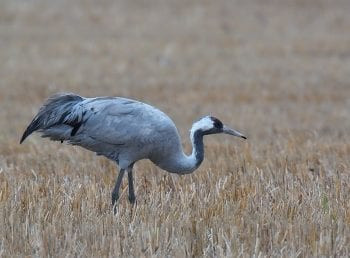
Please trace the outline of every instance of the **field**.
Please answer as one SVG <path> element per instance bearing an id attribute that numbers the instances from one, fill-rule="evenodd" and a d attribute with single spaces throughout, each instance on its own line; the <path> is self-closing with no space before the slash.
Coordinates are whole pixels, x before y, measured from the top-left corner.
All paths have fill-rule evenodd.
<path id="1" fill-rule="evenodd" d="M 0 8 L 0 256 L 83 257 L 113 256 L 196 257 L 257 257 L 270 256 L 285 257 L 350 256 L 350 2 L 346 0 L 262 0 L 135 1 L 1 0 Z M 209 113 L 248 136 L 247 141 L 223 135 L 205 137 L 205 160 L 194 174 L 182 176 L 167 173 L 146 160 L 138 162 L 134 168 L 137 204 L 133 206 L 128 203 L 126 178 L 123 184 L 116 215 L 111 211 L 111 192 L 118 173 L 114 163 L 81 148 L 53 142 L 34 135 L 21 145 L 18 140 L 42 103 L 51 94 L 63 91 L 75 92 L 83 96 L 125 96 L 149 103 L 168 113 L 178 127 L 186 153 L 191 151 L 188 133 L 193 121 Z"/>

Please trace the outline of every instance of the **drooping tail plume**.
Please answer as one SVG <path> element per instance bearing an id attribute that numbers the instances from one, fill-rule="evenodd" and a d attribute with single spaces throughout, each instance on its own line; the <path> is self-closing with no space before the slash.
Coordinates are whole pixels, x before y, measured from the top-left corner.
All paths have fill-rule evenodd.
<path id="1" fill-rule="evenodd" d="M 73 108 L 77 105 L 76 104 L 84 100 L 83 98 L 78 95 L 71 93 L 60 93 L 52 96 L 48 99 L 46 101 L 40 109 L 38 113 L 34 118 L 25 131 L 19 143 L 21 143 L 31 134 L 35 131 L 41 131 L 57 125 L 64 124 L 72 126 L 75 131 L 77 130 L 75 125 L 81 122 L 82 116 L 81 112 L 77 108 Z"/>

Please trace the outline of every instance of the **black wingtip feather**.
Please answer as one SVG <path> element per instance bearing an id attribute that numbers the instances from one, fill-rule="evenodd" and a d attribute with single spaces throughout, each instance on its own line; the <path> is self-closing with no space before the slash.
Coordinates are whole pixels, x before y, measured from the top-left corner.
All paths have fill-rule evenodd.
<path id="1" fill-rule="evenodd" d="M 28 137 L 29 133 L 28 134 L 27 129 L 22 136 L 20 140 L 20 144 L 22 144 L 24 140 Z"/>
<path id="2" fill-rule="evenodd" d="M 26 137 L 24 135 L 21 137 L 20 144 L 22 144 Z"/>
<path id="3" fill-rule="evenodd" d="M 25 139 L 37 129 L 36 127 L 35 129 L 35 125 L 33 120 L 30 125 L 27 128 L 23 134 L 20 141 L 20 144 L 22 144 Z"/>
<path id="4" fill-rule="evenodd" d="M 39 130 L 46 129 L 52 126 L 63 123 L 66 116 L 70 114 L 72 106 L 77 103 L 84 99 L 78 95 L 71 93 L 59 93 L 54 95 L 47 99 L 43 105 L 39 110 L 38 114 L 37 114 L 24 132 L 20 141 L 20 144 L 31 134 L 35 131 Z M 74 127 L 73 134 L 75 134 L 79 128 L 80 125 L 75 122 L 71 127 Z M 53 117 L 53 113 L 55 116 L 57 117 Z"/>

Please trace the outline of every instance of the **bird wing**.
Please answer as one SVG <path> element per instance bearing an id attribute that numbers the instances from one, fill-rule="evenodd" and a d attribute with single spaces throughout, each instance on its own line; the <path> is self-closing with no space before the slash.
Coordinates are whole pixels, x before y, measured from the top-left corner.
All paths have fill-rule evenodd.
<path id="1" fill-rule="evenodd" d="M 64 138 L 61 134 L 67 134 L 68 130 L 72 136 L 78 131 L 80 127 L 82 122 L 82 118 L 84 115 L 84 111 L 81 107 L 80 103 L 84 101 L 84 98 L 72 93 L 60 93 L 52 96 L 48 99 L 46 101 L 40 109 L 38 113 L 34 118 L 25 131 L 20 141 L 21 144 L 30 134 L 36 131 L 39 131 L 44 133 L 43 137 L 50 137 L 55 140 L 63 140 Z M 52 135 L 49 131 L 53 128 L 55 132 Z M 57 130 L 59 126 L 61 130 Z"/>
<path id="2" fill-rule="evenodd" d="M 126 145 L 137 145 L 148 144 L 152 142 L 154 138 L 152 135 L 157 127 L 154 122 L 155 115 L 159 113 L 157 109 L 143 103 L 137 101 L 121 98 L 97 98 L 81 103 L 85 111 L 84 117 L 82 119 L 83 123 L 81 124 L 76 137 L 78 140 L 82 136 L 91 138 L 93 140 L 106 144 L 119 146 Z"/>

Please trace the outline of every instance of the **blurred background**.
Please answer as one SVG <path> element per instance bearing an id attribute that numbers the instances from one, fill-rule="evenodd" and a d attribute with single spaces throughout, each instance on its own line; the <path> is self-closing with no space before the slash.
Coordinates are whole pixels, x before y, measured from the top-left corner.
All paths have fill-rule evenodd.
<path id="1" fill-rule="evenodd" d="M 98 1 L 12 0 L 0 2 L 0 99 L 1 103 L 0 120 L 12 126 L 1 126 L 1 134 L 18 138 L 45 98 L 56 92 L 69 91 L 85 96 L 124 96 L 138 99 L 159 107 L 171 116 L 179 127 L 182 134 L 186 134 L 193 120 L 209 113 L 254 137 L 269 138 L 277 131 L 290 130 L 305 130 L 325 134 L 332 138 L 344 135 L 350 128 L 349 116 L 350 102 L 350 2 L 346 0 L 290 0 L 280 1 L 274 0 L 252 1 L 235 0 L 221 1 L 114 1 L 108 0 Z"/>

